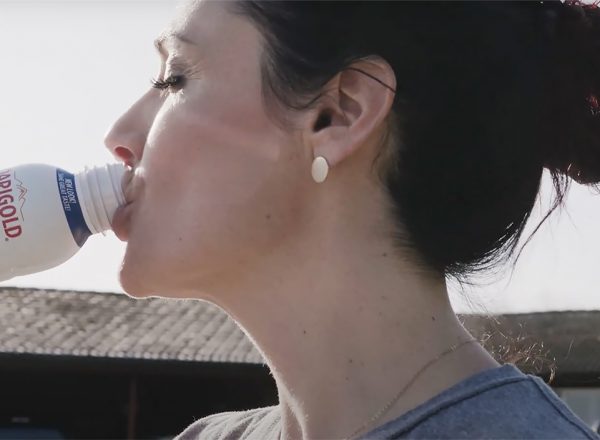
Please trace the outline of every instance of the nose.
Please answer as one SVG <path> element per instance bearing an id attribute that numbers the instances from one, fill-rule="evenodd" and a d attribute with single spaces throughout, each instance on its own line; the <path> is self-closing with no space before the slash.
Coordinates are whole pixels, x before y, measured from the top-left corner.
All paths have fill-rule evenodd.
<path id="1" fill-rule="evenodd" d="M 148 133 L 152 124 L 155 114 L 152 110 L 152 104 L 149 99 L 149 94 L 146 94 L 135 103 L 119 118 L 114 122 L 105 135 L 104 140 L 104 144 L 117 160 L 122 162 L 128 166 L 135 168 L 141 160 Z"/>

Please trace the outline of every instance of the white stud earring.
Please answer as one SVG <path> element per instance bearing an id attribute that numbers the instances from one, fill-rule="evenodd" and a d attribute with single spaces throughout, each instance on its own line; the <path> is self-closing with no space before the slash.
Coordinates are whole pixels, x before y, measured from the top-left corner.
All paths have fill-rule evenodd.
<path id="1" fill-rule="evenodd" d="M 319 156 L 314 159 L 312 164 L 312 168 L 311 173 L 313 178 L 316 183 L 322 183 L 326 178 L 328 173 L 329 167 L 327 160 L 323 156 Z"/>

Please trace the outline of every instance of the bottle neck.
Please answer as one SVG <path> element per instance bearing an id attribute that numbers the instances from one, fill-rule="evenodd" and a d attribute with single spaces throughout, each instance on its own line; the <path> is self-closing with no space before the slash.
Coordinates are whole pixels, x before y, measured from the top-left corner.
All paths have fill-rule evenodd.
<path id="1" fill-rule="evenodd" d="M 121 181 L 125 171 L 125 166 L 117 163 L 90 168 L 85 167 L 83 171 L 75 175 L 76 184 L 84 218 L 92 234 L 101 233 L 111 229 L 111 224 L 112 218 L 117 208 L 125 204 L 125 197 L 122 190 Z"/>

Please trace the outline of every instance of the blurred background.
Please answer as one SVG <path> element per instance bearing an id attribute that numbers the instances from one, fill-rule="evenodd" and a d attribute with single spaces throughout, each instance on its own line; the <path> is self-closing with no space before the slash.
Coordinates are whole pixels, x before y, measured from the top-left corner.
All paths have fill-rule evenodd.
<path id="1" fill-rule="evenodd" d="M 175 12 L 177 2 L 172 0 L 154 1 L 21 1 L 0 1 L 0 37 L 3 47 L 0 74 L 1 99 L 0 110 L 0 150 L 3 154 L 0 167 L 5 168 L 16 164 L 36 162 L 52 164 L 70 171 L 77 171 L 89 164 L 100 164 L 114 160 L 104 146 L 103 138 L 111 123 L 127 109 L 150 85 L 150 79 L 158 75 L 160 61 L 152 42 L 168 24 Z M 92 236 L 81 251 L 65 264 L 55 269 L 5 282 L 0 285 L 122 292 L 117 279 L 117 270 L 125 247 L 111 232 L 106 235 Z"/>
<path id="2" fill-rule="evenodd" d="M 177 2 L 168 0 L 144 1 L 0 1 L 0 35 L 2 46 L 0 125 L 1 167 L 33 162 L 50 163 L 75 172 L 88 164 L 99 164 L 113 160 L 103 144 L 103 136 L 112 122 L 150 86 L 149 79 L 158 74 L 159 60 L 151 42 L 169 23 L 176 10 Z M 458 312 L 487 310 L 496 313 L 599 308 L 600 304 L 600 196 L 596 196 L 587 188 L 573 184 L 565 211 L 552 216 L 527 246 L 513 273 L 508 266 L 503 273 L 475 280 L 479 285 L 472 287 L 450 285 L 452 302 Z M 87 290 L 103 292 L 122 292 L 117 275 L 125 244 L 118 241 L 112 233 L 91 237 L 81 251 L 66 263 L 54 269 L 0 283 L 0 287 L 11 286 Z M 527 234 L 540 219 L 553 193 L 546 175 L 541 199 L 530 221 Z"/>

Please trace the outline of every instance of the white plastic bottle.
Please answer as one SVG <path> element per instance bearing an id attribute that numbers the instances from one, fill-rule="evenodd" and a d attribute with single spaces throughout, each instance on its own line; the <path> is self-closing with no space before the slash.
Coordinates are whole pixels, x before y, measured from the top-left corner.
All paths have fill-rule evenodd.
<path id="1" fill-rule="evenodd" d="M 7 169 L 0 169 L 0 281 L 52 268 L 64 262 L 77 253 L 90 235 L 110 230 L 112 218 L 117 208 L 125 203 L 121 182 L 126 166 L 116 163 L 92 168 L 85 168 L 82 172 L 75 174 L 53 166 L 42 164 L 26 164 Z"/>

